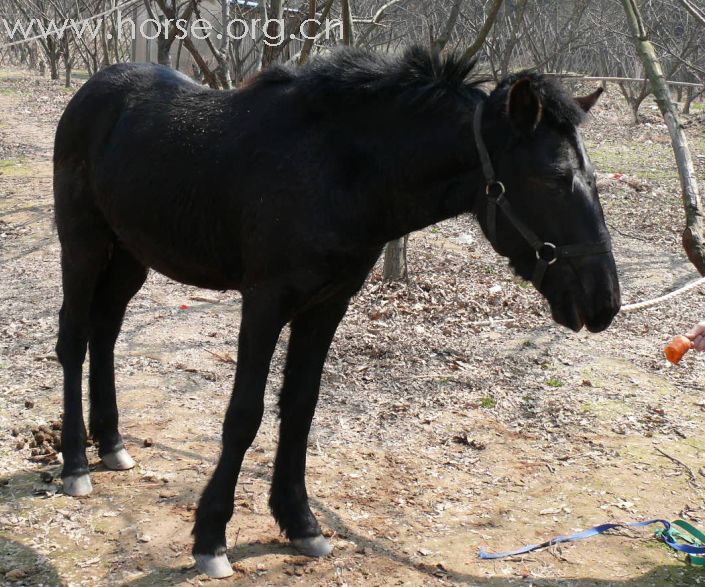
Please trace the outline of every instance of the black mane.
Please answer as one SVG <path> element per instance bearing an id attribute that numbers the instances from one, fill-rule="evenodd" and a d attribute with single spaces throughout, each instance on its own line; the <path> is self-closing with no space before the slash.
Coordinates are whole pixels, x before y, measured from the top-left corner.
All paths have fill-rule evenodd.
<path id="1" fill-rule="evenodd" d="M 478 75 L 475 71 L 476 60 L 468 60 L 456 55 L 441 56 L 437 51 L 414 45 L 399 56 L 392 57 L 364 50 L 349 48 L 341 48 L 324 57 L 317 57 L 302 67 L 284 66 L 275 66 L 261 73 L 252 83 L 252 87 L 264 84 L 294 84 L 306 94 L 311 95 L 354 99 L 361 96 L 386 94 L 397 97 L 402 101 L 421 107 L 431 107 L 462 96 L 474 102 L 487 95 L 477 86 L 489 80 Z"/>
<path id="2" fill-rule="evenodd" d="M 457 54 L 440 55 L 438 51 L 420 46 L 412 46 L 399 56 L 391 57 L 361 49 L 341 48 L 324 57 L 318 57 L 301 67 L 279 65 L 260 73 L 248 86 L 253 87 L 270 84 L 291 84 L 301 90 L 304 96 L 337 98 L 351 101 L 361 96 L 386 94 L 423 109 L 458 101 L 459 96 L 473 104 L 485 98 L 488 94 L 479 87 L 490 80 L 476 71 L 476 59 L 468 60 Z M 519 79 L 530 78 L 532 87 L 541 98 L 544 116 L 554 125 L 562 128 L 577 127 L 584 119 L 586 115 L 556 79 L 531 71 L 523 71 L 505 77 L 489 95 L 488 108 L 501 116 L 505 108 L 509 88 Z"/>

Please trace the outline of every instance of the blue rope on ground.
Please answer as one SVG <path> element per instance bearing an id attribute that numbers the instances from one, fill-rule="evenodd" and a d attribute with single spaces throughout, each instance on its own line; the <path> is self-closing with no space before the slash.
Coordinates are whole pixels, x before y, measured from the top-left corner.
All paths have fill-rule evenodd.
<path id="1" fill-rule="evenodd" d="M 698 559 L 705 556 L 705 547 L 702 540 L 703 534 L 693 527 L 685 522 L 678 520 L 672 523 L 662 519 L 653 519 L 643 522 L 621 523 L 606 523 L 574 534 L 563 536 L 559 536 L 539 544 L 528 545 L 514 550 L 494 553 L 488 553 L 481 547 L 479 551 L 479 558 L 485 560 L 492 560 L 521 555 L 558 544 L 577 541 L 601 534 L 609 530 L 619 528 L 633 528 L 644 527 L 660 523 L 664 529 L 656 531 L 656 537 L 674 550 L 688 554 L 693 564 L 701 564 Z M 673 528 L 674 524 L 691 534 L 695 538 L 688 538 Z M 692 544 L 682 544 L 677 541 L 676 537 L 688 540 Z"/>

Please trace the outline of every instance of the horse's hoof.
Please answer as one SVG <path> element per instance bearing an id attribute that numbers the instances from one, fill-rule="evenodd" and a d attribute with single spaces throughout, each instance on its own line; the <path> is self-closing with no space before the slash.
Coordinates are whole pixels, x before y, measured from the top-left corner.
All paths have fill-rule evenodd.
<path id="1" fill-rule="evenodd" d="M 88 474 L 83 474 L 79 475 L 72 475 L 63 478 L 63 492 L 68 495 L 78 497 L 90 495 L 92 491 L 92 485 Z"/>
<path id="2" fill-rule="evenodd" d="M 128 470 L 133 468 L 137 464 L 123 447 L 117 451 L 111 453 L 107 453 L 101 457 L 102 462 L 108 469 L 115 470 Z"/>
<path id="3" fill-rule="evenodd" d="M 292 539 L 291 542 L 295 549 L 305 556 L 314 557 L 321 557 L 329 555 L 333 549 L 330 541 L 321 535 L 314 537 Z"/>
<path id="4" fill-rule="evenodd" d="M 225 553 L 218 555 L 194 554 L 194 556 L 198 570 L 202 573 L 207 575 L 212 578 L 225 578 L 233 575 L 233 569 Z"/>

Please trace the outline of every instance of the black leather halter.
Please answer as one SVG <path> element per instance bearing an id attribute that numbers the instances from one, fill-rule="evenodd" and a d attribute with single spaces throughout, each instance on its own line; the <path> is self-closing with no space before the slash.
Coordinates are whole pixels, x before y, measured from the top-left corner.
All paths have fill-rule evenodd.
<path id="1" fill-rule="evenodd" d="M 517 217 L 505 196 L 506 190 L 502 182 L 496 179 L 490 157 L 482 137 L 481 123 L 484 103 L 479 103 L 474 113 L 474 133 L 476 146 L 479 154 L 486 183 L 485 196 L 487 203 L 487 237 L 492 244 L 496 246 L 496 221 L 497 207 L 501 210 L 510 222 L 536 252 L 537 260 L 532 279 L 534 286 L 539 289 L 548 267 L 560 260 L 583 256 L 602 254 L 611 252 L 611 244 L 609 239 L 592 243 L 561 245 L 542 241 L 521 219 Z"/>

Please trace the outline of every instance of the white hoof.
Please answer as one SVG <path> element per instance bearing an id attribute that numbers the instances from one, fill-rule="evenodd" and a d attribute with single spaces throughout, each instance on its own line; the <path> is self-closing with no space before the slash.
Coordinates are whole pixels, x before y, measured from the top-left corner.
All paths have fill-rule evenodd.
<path id="1" fill-rule="evenodd" d="M 202 573 L 207 575 L 212 578 L 225 578 L 233 575 L 233 569 L 225 553 L 218 555 L 195 554 L 194 556 L 198 570 Z"/>
<path id="2" fill-rule="evenodd" d="M 74 475 L 63 478 L 63 492 L 68 495 L 77 497 L 86 496 L 92 493 L 92 485 L 88 474 L 84 474 L 80 475 Z"/>
<path id="3" fill-rule="evenodd" d="M 291 542 L 295 549 L 305 556 L 314 557 L 321 557 L 329 555 L 333 549 L 330 541 L 321 535 L 313 537 L 294 539 Z"/>
<path id="4" fill-rule="evenodd" d="M 103 463 L 108 469 L 115 470 L 128 470 L 135 467 L 136 463 L 124 448 L 122 448 L 117 451 L 112 453 L 108 453 L 102 456 L 101 459 Z"/>

